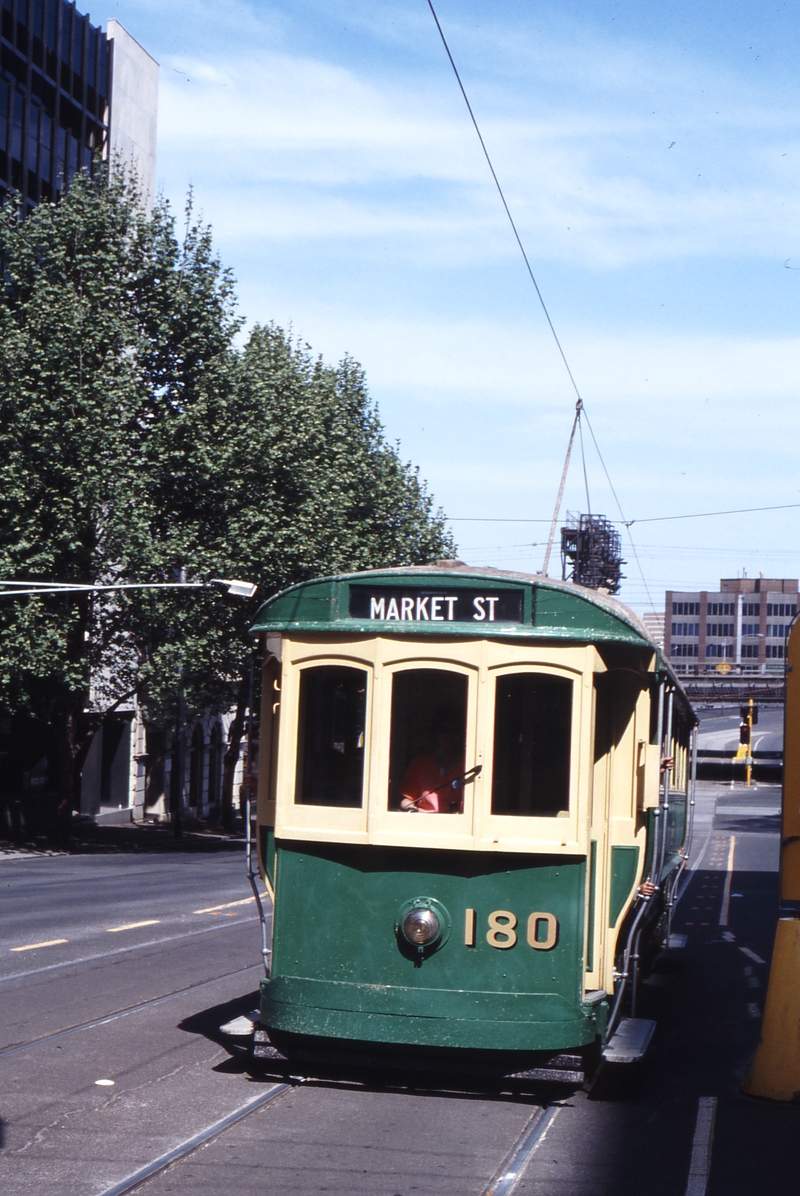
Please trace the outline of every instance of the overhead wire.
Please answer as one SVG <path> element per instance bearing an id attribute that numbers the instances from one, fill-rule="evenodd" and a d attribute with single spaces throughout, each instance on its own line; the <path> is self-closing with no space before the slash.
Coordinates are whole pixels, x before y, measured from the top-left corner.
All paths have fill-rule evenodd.
<path id="1" fill-rule="evenodd" d="M 435 9 L 431 0 L 427 0 L 428 5 L 459 87 L 487 163 L 518 246 L 553 337 L 578 400 L 581 401 L 581 395 L 540 289 L 510 210 L 463 83 Z"/>
<path id="2" fill-rule="evenodd" d="M 758 513 L 777 510 L 794 509 L 800 508 L 800 503 L 792 503 L 759 507 L 663 516 L 645 517 L 637 519 L 627 520 L 621 515 L 621 519 L 609 521 L 632 527 L 635 523 L 643 523 L 723 516 L 747 513 Z M 449 522 L 538 523 L 548 524 L 551 520 L 540 518 L 506 517 L 447 517 Z M 619 503 L 612 486 L 612 492 L 619 508 Z"/>
<path id="3" fill-rule="evenodd" d="M 556 508 L 541 572 L 546 577 L 550 558 L 576 427 L 580 429 L 581 413 L 585 414 L 583 400 L 528 257 L 465 88 L 434 6 L 432 0 L 426 0 L 458 85 L 502 204 L 535 291 L 577 399 L 576 412 L 569 440 Z M 588 418 L 587 423 L 596 449 L 618 507 L 619 503 Z M 584 477 L 589 505 L 588 483 L 581 430 L 580 435 Z M 629 525 L 628 532 L 634 554 L 641 573 L 641 569 Z"/>

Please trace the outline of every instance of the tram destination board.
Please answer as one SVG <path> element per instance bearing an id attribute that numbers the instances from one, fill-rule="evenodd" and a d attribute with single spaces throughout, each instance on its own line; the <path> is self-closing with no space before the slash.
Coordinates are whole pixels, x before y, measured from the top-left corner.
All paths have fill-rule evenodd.
<path id="1" fill-rule="evenodd" d="M 381 587 L 362 585 L 351 585 L 349 599 L 349 617 L 375 621 L 469 623 L 522 623 L 524 591 L 520 589 L 464 589 L 454 587 L 451 591 L 429 587 Z"/>

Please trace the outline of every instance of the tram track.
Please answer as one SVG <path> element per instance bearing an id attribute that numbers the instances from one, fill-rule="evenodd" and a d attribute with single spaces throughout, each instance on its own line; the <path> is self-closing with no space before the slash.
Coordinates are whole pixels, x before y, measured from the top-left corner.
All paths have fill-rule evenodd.
<path id="1" fill-rule="evenodd" d="M 220 1136 L 232 1127 L 294 1087 L 291 1082 L 276 1084 L 267 1092 L 252 1098 L 204 1129 L 193 1135 L 115 1184 L 103 1190 L 98 1196 L 126 1196 L 174 1164 L 184 1160 L 196 1150 Z M 537 1108 L 516 1139 L 486 1187 L 482 1189 L 481 1196 L 511 1196 L 523 1176 L 528 1163 L 543 1140 L 560 1110 L 560 1104 Z"/>
<path id="2" fill-rule="evenodd" d="M 536 1110 L 481 1196 L 509 1196 L 517 1186 L 531 1158 L 548 1131 L 559 1111 L 560 1105 L 542 1106 Z"/>
<path id="3" fill-rule="evenodd" d="M 261 969 L 263 965 L 259 962 L 220 975 L 120 1009 L 93 1019 L 67 1027 L 61 1030 L 0 1050 L 0 1062 L 15 1055 L 61 1039 L 76 1033 L 83 1032 L 105 1025 L 129 1015 L 144 1011 L 191 992 L 200 990 L 236 976 Z"/>
<path id="4" fill-rule="evenodd" d="M 122 1180 L 101 1192 L 97 1196 L 125 1196 L 174 1163 L 184 1158 L 254 1112 L 277 1098 L 293 1086 L 288 1083 L 274 1085 L 268 1092 L 252 1098 L 230 1113 L 142 1167 Z"/>

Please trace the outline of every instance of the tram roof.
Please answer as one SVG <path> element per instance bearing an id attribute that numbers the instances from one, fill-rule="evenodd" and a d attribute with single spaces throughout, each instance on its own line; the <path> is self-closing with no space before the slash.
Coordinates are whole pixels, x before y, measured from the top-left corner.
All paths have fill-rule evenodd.
<path id="1" fill-rule="evenodd" d="M 488 567 L 474 568 L 456 561 L 422 566 L 397 567 L 326 577 L 299 583 L 269 598 L 260 608 L 251 629 L 253 633 L 304 631 L 335 633 L 441 635 L 627 644 L 651 647 L 659 656 L 659 666 L 673 672 L 642 622 L 628 607 L 609 595 L 573 583 Z M 431 607 L 435 598 L 437 603 L 435 616 Z"/>

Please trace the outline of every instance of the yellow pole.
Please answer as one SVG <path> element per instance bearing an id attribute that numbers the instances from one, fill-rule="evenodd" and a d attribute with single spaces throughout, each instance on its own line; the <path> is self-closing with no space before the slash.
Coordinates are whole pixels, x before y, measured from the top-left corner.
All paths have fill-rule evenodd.
<path id="1" fill-rule="evenodd" d="M 748 704 L 747 723 L 748 727 L 747 740 L 746 779 L 746 787 L 751 787 L 752 779 L 752 737 L 753 715 L 753 699 L 750 698 Z"/>
<path id="2" fill-rule="evenodd" d="M 796 913 L 778 919 L 760 1041 L 754 1060 L 742 1087 L 744 1094 L 790 1103 L 800 1099 L 800 916 Z M 780 863 L 780 899 L 782 907 L 800 909 L 800 623 L 795 623 L 788 641 L 787 658 Z"/>

